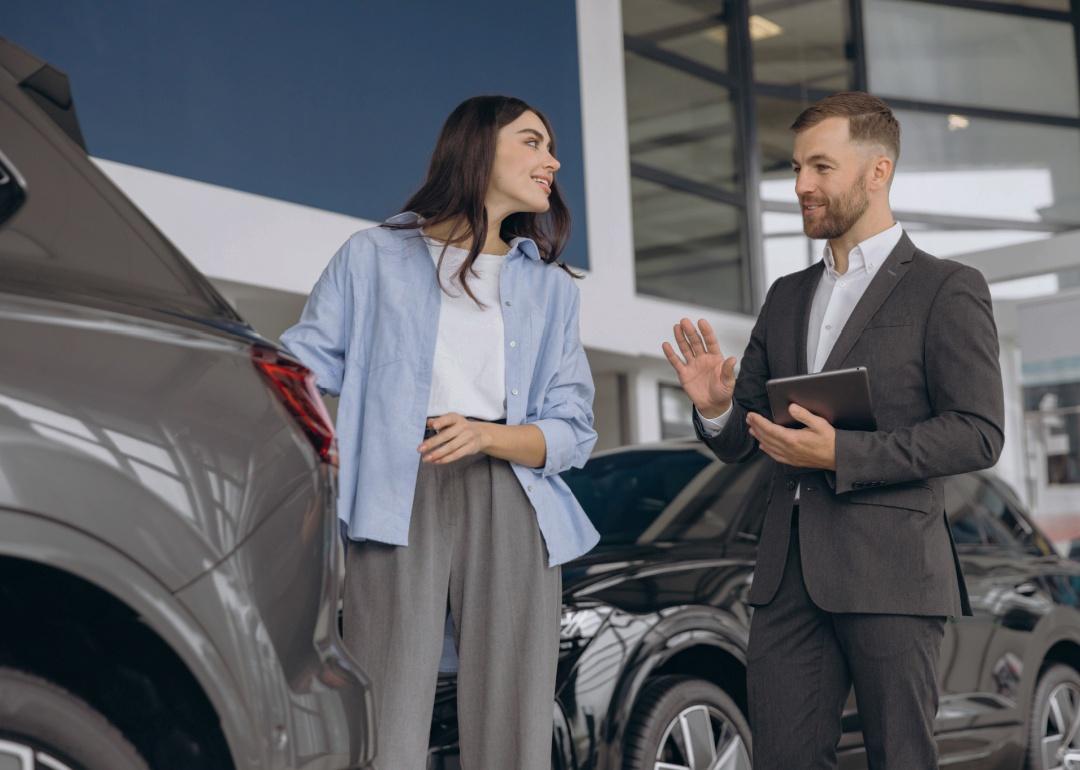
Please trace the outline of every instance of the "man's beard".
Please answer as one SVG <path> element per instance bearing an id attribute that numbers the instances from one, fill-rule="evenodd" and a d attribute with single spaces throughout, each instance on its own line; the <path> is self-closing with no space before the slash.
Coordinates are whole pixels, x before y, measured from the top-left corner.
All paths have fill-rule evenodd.
<path id="1" fill-rule="evenodd" d="M 813 224 L 804 217 L 804 232 L 810 239 L 826 240 L 839 238 L 849 231 L 866 211 L 869 205 L 865 179 L 860 176 L 857 181 L 844 196 L 836 199 L 826 199 L 826 208 L 823 216 Z"/>

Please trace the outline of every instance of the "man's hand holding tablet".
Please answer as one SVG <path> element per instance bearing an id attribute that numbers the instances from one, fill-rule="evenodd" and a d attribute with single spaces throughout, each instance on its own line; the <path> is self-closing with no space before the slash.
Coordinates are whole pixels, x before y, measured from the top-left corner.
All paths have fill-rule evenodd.
<path id="1" fill-rule="evenodd" d="M 788 466 L 828 470 L 835 470 L 835 430 L 829 422 L 796 404 L 790 404 L 789 413 L 805 427 L 801 428 L 785 428 L 756 413 L 749 413 L 746 418 L 750 434 L 757 440 L 762 451 L 776 461 Z"/>
<path id="2" fill-rule="evenodd" d="M 663 352 L 674 369 L 684 390 L 702 418 L 712 419 L 722 416 L 730 410 L 734 393 L 736 357 L 723 357 L 714 331 L 708 321 L 701 319 L 697 327 L 686 317 L 673 327 L 676 343 L 682 356 L 678 355 L 670 343 L 662 343 Z M 783 427 L 756 413 L 748 413 L 746 419 L 749 431 L 764 452 L 778 462 L 796 467 L 835 470 L 835 431 L 828 421 L 795 404 L 791 404 L 788 413 L 806 427 L 797 429 Z"/>

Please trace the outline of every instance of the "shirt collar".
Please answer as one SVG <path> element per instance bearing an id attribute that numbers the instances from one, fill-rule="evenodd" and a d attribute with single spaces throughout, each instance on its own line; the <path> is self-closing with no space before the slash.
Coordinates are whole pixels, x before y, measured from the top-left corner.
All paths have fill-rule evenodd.
<path id="1" fill-rule="evenodd" d="M 848 269 L 846 276 L 861 270 L 870 275 L 874 275 L 899 242 L 903 232 L 902 226 L 897 222 L 891 227 L 859 243 L 848 255 Z M 834 280 L 840 276 L 835 270 L 835 263 L 830 245 L 826 243 L 823 256 L 827 272 Z"/>
<path id="2" fill-rule="evenodd" d="M 395 215 L 385 220 L 385 224 L 411 224 L 417 222 L 419 219 L 419 215 L 411 211 L 406 211 Z"/>
<path id="3" fill-rule="evenodd" d="M 532 239 L 525 237 L 516 237 L 511 240 L 509 244 L 512 253 L 516 249 L 525 256 L 536 261 L 541 261 L 541 256 L 538 248 L 536 244 Z M 410 224 L 418 221 L 420 216 L 416 213 L 411 211 L 405 211 L 391 217 L 386 220 L 386 224 Z"/>
<path id="4" fill-rule="evenodd" d="M 541 256 L 538 248 L 536 244 L 532 239 L 525 237 L 516 237 L 511 240 L 510 244 L 511 250 L 517 249 L 525 256 L 536 261 L 541 261 Z"/>

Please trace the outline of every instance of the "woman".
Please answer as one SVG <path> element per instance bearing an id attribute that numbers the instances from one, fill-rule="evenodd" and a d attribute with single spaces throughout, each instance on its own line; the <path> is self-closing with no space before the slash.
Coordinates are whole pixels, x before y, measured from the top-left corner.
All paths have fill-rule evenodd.
<path id="1" fill-rule="evenodd" d="M 334 256 L 311 294 L 300 321 L 281 340 L 315 373 L 319 387 L 341 397 L 337 424 L 340 456 L 339 515 L 347 524 L 344 632 L 345 644 L 374 684 L 379 766 L 388 770 L 423 770 L 447 608 L 452 618 L 458 657 L 458 713 L 462 766 L 468 770 L 549 768 L 561 598 L 560 564 L 589 551 L 599 536 L 557 473 L 585 462 L 597 438 L 592 426 L 593 383 L 579 336 L 579 294 L 570 270 L 556 261 L 569 231 L 569 214 L 553 178 L 559 167 L 549 122 L 518 98 L 487 96 L 466 100 L 447 118 L 434 151 L 426 181 L 398 216 L 353 236 Z"/>

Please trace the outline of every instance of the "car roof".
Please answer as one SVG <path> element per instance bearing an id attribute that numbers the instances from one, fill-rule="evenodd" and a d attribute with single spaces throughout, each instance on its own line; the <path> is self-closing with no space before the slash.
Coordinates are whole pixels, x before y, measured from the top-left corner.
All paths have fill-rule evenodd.
<path id="1" fill-rule="evenodd" d="M 0 37 L 0 67 L 10 75 L 22 91 L 30 98 L 78 145 L 85 151 L 86 145 L 76 113 L 69 80 L 66 74 L 7 39 Z"/>

